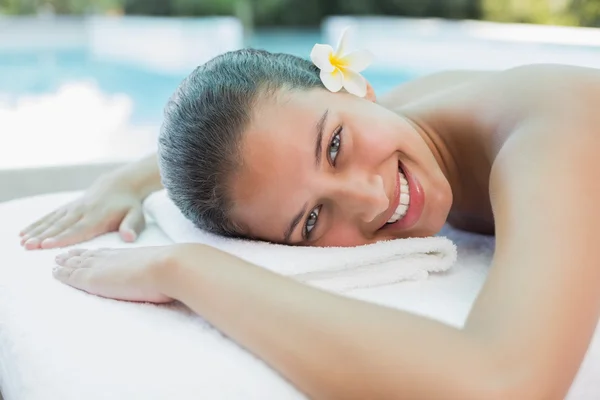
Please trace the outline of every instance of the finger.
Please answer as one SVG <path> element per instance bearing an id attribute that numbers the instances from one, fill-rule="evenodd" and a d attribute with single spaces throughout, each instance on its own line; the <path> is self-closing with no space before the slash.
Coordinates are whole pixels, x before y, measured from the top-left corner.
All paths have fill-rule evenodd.
<path id="1" fill-rule="evenodd" d="M 71 268 L 79 267 L 79 265 L 83 262 L 84 258 L 78 255 L 66 255 L 58 256 L 54 259 L 59 266 Z"/>
<path id="2" fill-rule="evenodd" d="M 71 257 L 76 256 L 80 256 L 86 252 L 87 251 L 89 250 L 81 248 L 76 248 L 74 249 L 70 249 L 69 251 L 58 254 L 55 258 L 56 261 L 63 261 Z"/>
<path id="3" fill-rule="evenodd" d="M 135 207 L 129 211 L 121 223 L 119 229 L 119 233 L 122 239 L 126 242 L 132 242 L 136 240 L 139 235 L 145 227 L 145 221 L 143 213 L 143 209 L 140 205 L 140 207 Z"/>
<path id="4" fill-rule="evenodd" d="M 90 269 L 87 269 L 75 267 L 66 267 L 58 266 L 53 269 L 53 276 L 58 280 L 64 283 L 80 290 L 89 291 L 89 278 L 91 271 Z"/>
<path id="5" fill-rule="evenodd" d="M 76 249 L 72 249 L 67 252 L 62 253 L 58 254 L 55 258 L 55 262 L 59 265 L 64 266 L 81 266 L 85 263 L 102 254 L 104 250 L 96 249 L 86 249 L 78 248 Z M 77 261 L 72 261 L 74 259 Z"/>
<path id="6" fill-rule="evenodd" d="M 77 254 L 85 259 L 96 257 L 103 255 L 107 250 L 110 250 L 107 248 L 99 248 L 97 249 L 78 249 Z"/>
<path id="7" fill-rule="evenodd" d="M 55 261 L 60 265 L 63 265 L 69 259 L 73 257 L 81 257 L 85 259 L 89 259 L 90 258 L 99 256 L 103 254 L 107 251 L 112 249 L 106 248 L 91 249 L 79 248 L 75 248 L 68 251 L 59 254 L 55 257 Z"/>
<path id="8" fill-rule="evenodd" d="M 67 228 L 53 238 L 48 245 L 54 247 L 63 247 L 87 241 L 99 235 L 101 232 L 97 225 L 99 225 L 97 221 L 84 217 L 73 225 Z"/>
<path id="9" fill-rule="evenodd" d="M 41 231 L 45 230 L 48 226 L 52 225 L 55 221 L 61 218 L 66 212 L 66 210 L 61 209 L 47 215 L 41 219 L 32 224 L 24 230 L 23 229 L 24 234 L 22 235 L 21 246 L 28 240 L 34 237 Z"/>
<path id="10" fill-rule="evenodd" d="M 28 240 L 33 239 L 39 239 L 38 235 L 42 234 L 46 230 L 50 228 L 58 221 L 66 215 L 67 211 L 65 210 L 59 210 L 50 217 L 46 219 L 35 227 L 22 237 L 21 242 L 23 246 Z"/>
<path id="11" fill-rule="evenodd" d="M 21 230 L 19 234 L 20 236 L 24 236 L 26 235 L 40 224 L 45 222 L 56 215 L 60 210 L 54 210 L 54 211 L 40 218 L 27 226 Z"/>
<path id="12" fill-rule="evenodd" d="M 75 268 L 70 268 L 62 266 L 57 266 L 53 268 L 53 276 L 57 279 L 61 281 L 66 283 L 74 272 Z"/>
<path id="13" fill-rule="evenodd" d="M 26 240 L 23 245 L 26 250 L 32 250 L 39 249 L 40 247 L 40 242 L 38 239 L 34 238 L 30 238 Z"/>
<path id="14" fill-rule="evenodd" d="M 40 247 L 44 249 L 52 248 L 58 246 L 54 238 L 67 229 L 75 224 L 81 219 L 81 215 L 75 214 L 68 214 L 59 220 L 42 232 L 34 237 L 40 241 Z"/>

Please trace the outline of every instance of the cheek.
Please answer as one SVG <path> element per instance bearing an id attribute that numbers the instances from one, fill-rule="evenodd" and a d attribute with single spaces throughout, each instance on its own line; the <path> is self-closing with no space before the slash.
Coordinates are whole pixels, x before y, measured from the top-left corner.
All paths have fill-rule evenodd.
<path id="1" fill-rule="evenodd" d="M 378 123 L 372 123 L 364 126 L 356 131 L 355 140 L 357 144 L 366 150 L 371 154 L 375 154 L 388 153 L 398 148 L 402 138 L 397 130 L 391 129 L 391 125 Z"/>
<path id="2" fill-rule="evenodd" d="M 320 238 L 316 245 L 320 247 L 349 247 L 362 245 L 370 243 L 371 241 L 364 237 L 357 228 L 345 224 L 330 228 L 325 235 Z"/>

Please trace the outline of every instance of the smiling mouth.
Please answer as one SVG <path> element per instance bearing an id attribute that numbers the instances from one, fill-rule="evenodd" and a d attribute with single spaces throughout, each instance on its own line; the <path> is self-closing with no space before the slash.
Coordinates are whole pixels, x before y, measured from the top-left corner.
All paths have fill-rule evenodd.
<path id="1" fill-rule="evenodd" d="M 410 188 L 406 177 L 402 169 L 401 165 L 399 165 L 398 170 L 398 176 L 400 187 L 399 194 L 399 199 L 395 199 L 398 203 L 398 204 L 393 214 L 390 218 L 386 223 L 386 225 L 392 224 L 397 222 L 406 216 L 410 205 Z"/>

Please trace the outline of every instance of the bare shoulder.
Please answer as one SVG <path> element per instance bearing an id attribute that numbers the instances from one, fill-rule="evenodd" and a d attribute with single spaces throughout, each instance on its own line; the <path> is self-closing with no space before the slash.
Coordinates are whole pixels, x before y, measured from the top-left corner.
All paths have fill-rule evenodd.
<path id="1" fill-rule="evenodd" d="M 600 158 L 596 155 L 600 144 L 599 128 L 593 122 L 597 117 L 587 110 L 576 110 L 584 103 L 579 103 L 560 115 L 552 117 L 544 114 L 520 122 L 505 142 L 493 164 L 489 187 L 496 232 L 496 248 L 490 273 L 470 316 L 468 325 L 474 329 L 488 330 L 498 341 L 499 357 L 513 354 L 515 377 L 524 377 L 532 391 L 518 398 L 564 398 L 585 354 L 600 314 L 600 253 L 593 251 L 600 240 L 600 214 L 596 211 L 600 196 Z M 560 365 L 552 362 L 561 359 Z"/>
<path id="2" fill-rule="evenodd" d="M 501 74 L 514 77 L 532 79 L 536 81 L 560 76 L 569 80 L 574 81 L 582 78 L 587 79 L 594 76 L 598 77 L 599 69 L 580 66 L 560 64 L 530 64 L 509 69 L 502 71 Z"/>
<path id="3" fill-rule="evenodd" d="M 397 109 L 411 103 L 422 100 L 422 99 L 476 80 L 494 74 L 494 72 L 488 71 L 462 70 L 449 70 L 423 76 L 399 85 L 379 99 L 379 103 L 385 107 L 391 109 Z"/>
<path id="4" fill-rule="evenodd" d="M 596 70 L 572 67 L 536 66 L 510 71 L 503 77 L 504 91 L 496 90 L 500 97 L 506 97 L 497 104 L 505 109 L 516 107 L 512 112 L 517 115 L 493 163 L 490 175 L 489 190 L 495 225 L 496 246 L 492 270 L 469 319 L 479 330 L 510 325 L 511 329 L 501 353 L 506 354 L 528 342 L 527 356 L 519 359 L 518 374 L 531 382 L 548 382 L 543 392 L 521 398 L 563 398 L 577 371 L 588 347 L 600 314 L 600 253 L 592 251 L 600 240 L 600 213 L 596 212 L 600 198 L 600 158 L 596 155 L 600 144 L 600 114 L 595 110 L 600 102 L 600 77 Z M 562 360 L 560 366 L 551 362 L 557 359 Z M 516 350 L 515 358 L 524 354 Z M 513 104 L 502 103 L 512 98 Z"/>
<path id="5" fill-rule="evenodd" d="M 592 98 L 590 96 L 600 97 L 600 69 L 563 65 L 541 64 L 523 66 L 500 72 L 484 80 L 474 89 L 481 96 L 486 98 L 487 102 L 479 103 L 483 108 L 498 105 L 502 107 L 495 107 L 499 112 L 514 111 L 518 106 L 524 113 L 518 113 L 518 117 L 524 117 L 535 112 L 564 111 L 559 114 L 574 110 L 567 105 L 582 103 Z M 585 109 L 592 109 L 591 105 Z"/>
<path id="6" fill-rule="evenodd" d="M 597 180 L 600 170 L 600 158 L 596 155 L 600 144 L 600 70 L 578 67 L 551 65 L 537 65 L 514 69 L 499 78 L 497 83 L 502 84 L 503 90 L 496 89 L 495 93 L 502 93 L 497 100 L 497 107 L 487 109 L 490 114 L 495 113 L 495 140 L 491 140 L 491 151 L 495 152 L 490 175 L 490 199 L 493 207 L 497 234 L 514 235 L 514 230 L 526 226 L 530 234 L 539 237 L 543 236 L 538 229 L 547 223 L 531 224 L 546 219 L 549 213 L 567 214 L 566 206 L 572 208 L 567 212 L 580 213 L 593 213 L 595 206 L 586 203 L 584 197 L 593 192 L 600 193 L 600 185 Z M 570 224 L 568 219 L 561 218 L 561 229 L 553 231 L 574 235 L 584 224 Z M 581 214 L 569 221 L 581 221 Z M 503 230 L 501 226 L 507 226 L 507 220 L 512 228 Z"/>
<path id="7" fill-rule="evenodd" d="M 549 197 L 556 195 L 558 185 L 552 183 L 556 176 L 547 176 L 549 170 L 539 170 L 545 162 L 557 162 L 563 160 L 574 167 L 587 171 L 574 173 L 574 178 L 582 185 L 591 184 L 600 187 L 591 181 L 600 173 L 600 157 L 584 156 L 591 149 L 600 149 L 600 70 L 560 65 L 534 65 L 516 68 L 491 75 L 451 93 L 447 93 L 439 100 L 442 105 L 429 106 L 442 120 L 437 126 L 457 125 L 460 129 L 450 133 L 456 137 L 463 135 L 463 143 L 472 143 L 458 148 L 459 160 L 469 168 L 463 168 L 463 174 L 470 174 L 472 180 L 479 178 L 479 184 L 487 193 L 470 193 L 476 201 L 467 210 L 477 209 L 478 205 L 488 204 L 487 213 L 477 212 L 478 219 L 485 220 L 486 214 L 492 220 L 497 234 L 499 221 L 507 217 L 505 210 L 498 207 L 498 203 L 507 200 L 514 201 L 526 193 L 522 186 L 549 182 L 538 190 Z M 535 208 L 529 199 L 529 208 L 523 208 L 518 223 L 525 223 L 538 212 L 548 212 L 549 201 L 541 200 Z M 463 223 L 467 223 L 464 214 L 457 215 Z M 529 183 L 525 184 L 523 179 L 529 179 Z"/>
<path id="8" fill-rule="evenodd" d="M 585 162 L 587 167 L 591 161 L 600 168 L 600 158 L 588 153 L 592 149 L 597 149 L 600 144 L 600 113 L 597 109 L 600 105 L 600 70 L 580 67 L 556 65 L 534 65 L 510 70 L 498 76 L 494 82 L 489 84 L 491 93 L 487 102 L 483 102 L 479 109 L 481 118 L 490 124 L 489 129 L 497 139 L 493 145 L 496 146 L 492 172 L 501 173 L 515 173 L 514 166 L 518 164 L 517 160 L 540 160 L 552 157 L 575 163 Z M 589 178 L 589 174 L 581 174 L 581 179 Z M 591 172 L 599 173 L 600 169 Z"/>
<path id="9" fill-rule="evenodd" d="M 509 138 L 516 133 L 532 132 L 532 129 L 521 129 L 526 125 L 535 124 L 548 126 L 545 134 L 563 136 L 563 140 L 572 140 L 577 131 L 589 131 L 600 123 L 600 115 L 597 111 L 600 104 L 600 69 L 561 65 L 530 65 L 515 68 L 497 73 L 479 81 L 464 90 L 449 95 L 447 102 L 451 102 L 465 114 L 472 118 L 476 127 L 477 136 L 482 139 L 490 160 L 494 160 Z M 565 129 L 557 129 L 558 125 Z"/>
<path id="10" fill-rule="evenodd" d="M 424 99 L 431 96 L 451 91 L 465 85 L 475 84 L 473 90 L 482 89 L 491 95 L 498 89 L 505 91 L 512 88 L 522 92 L 528 89 L 533 92 L 543 89 L 545 93 L 560 89 L 567 85 L 588 84 L 592 81 L 600 80 L 600 70 L 589 68 L 552 64 L 537 64 L 518 67 L 506 70 L 487 71 L 479 70 L 453 70 L 443 71 L 423 76 L 399 85 L 380 98 L 380 103 L 387 108 L 396 109 Z"/>

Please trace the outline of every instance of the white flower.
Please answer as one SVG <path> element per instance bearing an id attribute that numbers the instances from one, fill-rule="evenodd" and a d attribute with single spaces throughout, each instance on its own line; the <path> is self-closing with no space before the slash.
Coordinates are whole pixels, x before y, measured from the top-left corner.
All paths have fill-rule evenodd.
<path id="1" fill-rule="evenodd" d="M 367 92 L 367 83 L 365 78 L 359 74 L 368 67 L 372 60 L 372 54 L 366 50 L 360 50 L 345 54 L 346 40 L 348 28 L 343 31 L 336 52 L 331 46 L 323 44 L 316 44 L 313 48 L 310 56 L 313 63 L 321 70 L 320 77 L 323 83 L 327 89 L 333 92 L 337 92 L 343 88 L 350 93 L 363 98 Z"/>

